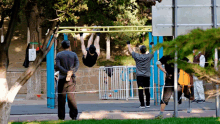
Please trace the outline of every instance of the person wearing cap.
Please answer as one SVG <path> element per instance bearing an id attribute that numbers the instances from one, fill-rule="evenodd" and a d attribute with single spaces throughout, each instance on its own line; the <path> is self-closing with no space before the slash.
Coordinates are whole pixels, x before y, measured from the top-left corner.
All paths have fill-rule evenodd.
<path id="1" fill-rule="evenodd" d="M 87 48 L 85 46 L 84 42 L 83 33 L 80 33 L 81 47 L 83 55 L 82 60 L 85 66 L 92 67 L 96 64 L 97 59 L 100 54 L 100 48 L 99 43 L 100 37 L 100 33 L 96 33 L 96 38 L 94 42 L 94 46 L 92 43 L 93 43 L 93 39 L 95 34 L 93 32 L 91 35 L 88 41 Z M 95 28 L 94 30 L 96 30 Z"/>
<path id="2" fill-rule="evenodd" d="M 65 40 L 61 42 L 62 48 L 63 46 L 64 51 L 57 53 L 56 60 L 56 67 L 59 72 L 58 91 L 58 117 L 60 120 L 64 120 L 65 118 L 65 111 L 66 97 L 66 93 L 67 95 L 67 99 L 69 108 L 69 116 L 73 119 L 71 120 L 76 120 L 78 113 L 78 111 L 74 93 L 67 93 L 68 92 L 75 92 L 76 81 L 75 80 L 75 75 L 74 73 L 78 70 L 79 66 L 79 61 L 76 53 L 71 51 L 70 42 L 71 41 Z"/>
<path id="3" fill-rule="evenodd" d="M 150 69 L 150 62 L 153 57 L 153 53 L 150 53 L 146 54 L 147 49 L 146 46 L 142 45 L 140 48 L 140 50 L 141 54 L 137 53 L 135 53 L 132 49 L 130 45 L 130 41 L 127 41 L 127 44 L 129 52 L 132 54 L 132 59 L 133 57 L 136 63 L 136 74 L 137 78 L 138 90 L 139 95 L 140 107 L 138 108 L 143 108 L 144 110 L 145 106 L 143 93 L 143 89 L 145 90 L 146 100 L 146 107 L 149 108 L 150 106 L 150 74 L 151 76 Z M 151 42 L 152 48 L 153 46 L 153 42 Z"/>

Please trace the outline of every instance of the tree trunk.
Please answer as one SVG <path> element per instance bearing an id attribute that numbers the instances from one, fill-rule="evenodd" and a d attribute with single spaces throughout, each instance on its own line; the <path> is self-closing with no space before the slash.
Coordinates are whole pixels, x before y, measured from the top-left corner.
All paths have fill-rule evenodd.
<path id="1" fill-rule="evenodd" d="M 36 94 L 41 94 L 41 83 L 40 85 L 41 81 L 41 69 L 39 66 L 36 71 L 28 81 L 27 86 L 27 92 L 26 99 L 30 99 L 28 100 L 33 99 L 31 100 L 36 99 L 37 99 Z"/>
<path id="2" fill-rule="evenodd" d="M 3 124 L 7 124 L 9 118 L 10 112 L 10 108 L 11 108 L 9 103 L 7 103 L 7 98 L 8 88 L 7 79 L 6 81 L 7 65 L 8 58 L 6 52 L 6 51 L 1 50 L 0 53 L 0 123 Z"/>
<path id="3" fill-rule="evenodd" d="M 18 92 L 21 88 L 34 73 L 39 66 L 43 59 L 46 55 L 50 49 L 53 43 L 52 41 L 49 45 L 48 49 L 44 49 L 44 51 L 40 52 L 36 59 L 30 67 L 18 78 L 12 87 L 8 91 L 8 86 L 6 78 L 6 73 L 8 61 L 7 51 L 3 51 L 3 46 L 4 45 L 0 44 L 0 124 L 8 124 L 8 122 L 10 114 L 11 107 L 11 103 L 13 103 L 15 97 Z M 58 30 L 59 26 L 58 27 L 59 23 L 54 22 L 52 26 L 53 28 L 54 29 L 50 31 L 48 36 L 47 37 L 43 46 L 43 48 L 46 48 L 46 44 L 47 45 L 51 35 L 52 35 L 52 33 L 56 34 Z M 56 26 L 56 23 L 58 28 L 57 27 L 56 32 L 54 28 Z"/>
<path id="4" fill-rule="evenodd" d="M 11 11 L 12 11 L 12 13 L 10 17 L 10 21 L 9 23 L 7 32 L 5 37 L 4 42 L 0 42 L 0 124 L 8 124 L 9 116 L 10 116 L 11 104 L 8 100 L 7 96 L 9 92 L 8 91 L 8 86 L 6 77 L 8 64 L 9 62 L 8 54 L 8 50 L 10 45 L 12 36 L 13 36 L 14 30 L 15 27 L 17 22 L 19 9 L 20 9 L 20 0 L 14 0 L 14 4 Z M 1 27 L 3 30 L 3 26 L 4 18 L 2 18 L 1 23 Z M 2 39 L 1 41 L 3 41 Z"/>
<path id="5" fill-rule="evenodd" d="M 106 59 L 110 59 L 110 36 L 111 35 L 107 36 L 106 47 Z"/>
<path id="6" fill-rule="evenodd" d="M 41 19 L 39 19 L 39 12 L 37 6 L 37 4 L 33 4 L 34 6 L 30 8 L 32 9 L 31 10 L 29 14 L 28 14 L 29 16 L 27 18 L 30 31 L 30 42 L 39 42 L 40 40 L 40 34 L 41 36 L 39 29 L 40 31 L 39 26 L 40 28 Z M 41 94 L 41 82 L 40 77 L 41 69 L 39 69 L 41 68 L 37 69 L 35 73 L 33 75 L 28 81 L 27 88 L 27 94 L 26 99 L 36 99 L 36 94 Z M 36 45 L 35 46 L 35 50 L 36 48 L 36 47 L 40 47 L 40 44 Z M 33 64 L 32 62 L 29 64 Z M 33 49 L 33 46 L 32 47 Z"/>
<path id="7" fill-rule="evenodd" d="M 3 124 L 8 124 L 10 114 L 11 108 L 11 104 L 7 102 L 2 102 L 4 103 L 0 103 L 0 123 Z"/>

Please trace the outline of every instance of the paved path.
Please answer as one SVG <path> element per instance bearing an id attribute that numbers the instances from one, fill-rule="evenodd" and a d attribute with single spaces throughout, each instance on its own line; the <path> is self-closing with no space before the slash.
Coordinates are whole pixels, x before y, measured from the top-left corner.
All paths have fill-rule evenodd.
<path id="1" fill-rule="evenodd" d="M 158 112 L 154 111 L 144 112 L 125 112 L 115 111 L 111 112 L 107 111 L 96 111 L 94 112 L 85 112 L 79 113 L 78 118 L 78 120 L 91 119 L 98 119 L 96 120 L 103 119 L 154 119 L 155 116 L 158 115 Z M 54 120 L 58 120 L 57 114 L 36 114 L 34 115 L 11 115 L 9 120 L 10 122 L 17 121 L 15 122 L 24 121 L 37 121 Z M 215 114 L 215 110 L 204 110 L 206 111 L 200 110 L 192 110 L 192 112 L 190 113 L 185 112 L 187 111 L 179 111 L 178 114 L 180 118 L 195 117 L 216 117 Z M 172 117 L 173 112 L 169 111 L 165 111 L 164 114 L 164 118 L 167 118 Z M 66 116 L 65 120 L 71 120 L 71 119 L 67 113 Z"/>
<path id="2" fill-rule="evenodd" d="M 150 108 L 140 109 L 139 106 L 139 99 L 126 101 L 124 100 L 99 100 L 97 94 L 93 95 L 78 95 L 77 100 L 78 111 L 79 111 L 78 119 L 153 119 L 159 113 L 160 107 L 159 105 L 154 105 L 154 101 L 152 99 Z M 58 120 L 57 115 L 57 108 L 53 109 L 47 108 L 47 100 L 43 99 L 31 100 L 25 100 L 23 95 L 17 96 L 15 100 L 12 105 L 10 118 L 9 121 L 30 121 L 39 120 L 37 121 L 46 120 Z M 183 100 L 182 104 L 178 106 L 179 113 L 179 117 L 215 117 L 215 99 L 210 99 L 205 103 L 201 104 L 195 103 L 191 104 L 191 113 L 186 113 L 189 109 L 189 105 L 188 101 Z M 173 113 L 174 107 L 173 99 L 172 101 L 171 99 L 169 104 L 166 108 L 164 113 L 164 117 L 171 117 Z M 69 113 L 68 115 L 69 109 L 66 104 L 66 120 L 70 120 Z"/>
<path id="3" fill-rule="evenodd" d="M 85 103 L 77 104 L 79 113 L 85 112 L 98 111 L 113 111 L 130 112 L 144 112 L 155 111 L 159 111 L 160 107 L 158 104 L 157 106 L 153 105 L 152 104 L 150 108 L 140 109 L 139 106 L 139 102 L 130 102 L 128 103 Z M 47 106 L 45 105 L 13 105 L 11 109 L 11 115 L 23 115 L 42 114 L 57 114 L 57 110 L 56 108 L 54 109 L 47 108 Z M 191 106 L 193 109 L 200 110 L 215 110 L 215 103 L 211 102 L 206 103 L 201 104 L 195 103 L 191 104 Z M 179 105 L 178 111 L 187 111 L 188 106 L 188 102 L 184 100 L 183 104 Z M 173 111 L 174 109 L 174 103 L 172 102 L 171 101 L 167 107 L 166 107 L 165 111 Z M 66 113 L 70 112 L 69 111 L 68 105 L 66 105 Z"/>
<path id="4" fill-rule="evenodd" d="M 149 108 L 142 109 L 138 108 L 139 106 L 139 101 L 137 100 L 123 101 L 125 100 L 103 100 L 101 101 L 95 101 L 87 102 L 79 101 L 78 104 L 78 108 L 79 112 L 78 119 L 153 119 L 159 112 L 160 105 L 153 105 L 153 101 L 151 101 L 151 107 Z M 12 105 L 10 119 L 10 121 L 30 121 L 39 120 L 37 121 L 44 120 L 57 120 L 57 108 L 53 109 L 51 109 L 47 108 L 46 104 L 44 104 L 45 100 L 37 101 L 35 103 L 32 101 L 33 105 L 32 106 L 29 100 L 29 104 L 19 104 L 21 105 L 16 104 Z M 179 117 L 215 117 L 215 104 L 214 100 L 210 100 L 205 103 L 201 104 L 195 103 L 191 104 L 191 108 L 192 108 L 190 113 L 187 113 L 188 108 L 188 101 L 183 101 L 183 102 L 179 107 Z M 174 102 L 173 104 L 172 100 L 166 108 L 164 113 L 164 117 L 171 117 L 173 113 L 174 108 Z M 70 118 L 68 114 L 69 110 L 67 104 L 66 107 L 66 120 L 70 120 Z M 37 104 L 40 103 L 42 104 Z"/>

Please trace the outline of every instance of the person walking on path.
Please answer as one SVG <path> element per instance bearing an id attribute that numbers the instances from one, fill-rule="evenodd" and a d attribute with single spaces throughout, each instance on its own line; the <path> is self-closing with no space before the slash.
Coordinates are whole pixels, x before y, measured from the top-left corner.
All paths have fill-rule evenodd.
<path id="1" fill-rule="evenodd" d="M 205 97 L 204 93 L 203 80 L 199 80 L 196 76 L 193 76 L 194 86 L 194 100 L 191 102 L 204 103 L 205 101 Z M 194 58 L 193 63 L 198 64 L 202 67 L 204 68 L 205 66 L 205 60 L 206 62 L 204 54 L 201 52 L 200 52 L 196 55 L 195 55 L 197 51 L 197 49 L 194 49 L 193 52 L 194 56 L 195 54 Z"/>
<path id="2" fill-rule="evenodd" d="M 139 109 L 140 108 L 145 108 L 144 98 L 143 93 L 143 89 L 145 90 L 146 100 L 146 107 L 149 108 L 150 106 L 150 88 L 149 90 L 150 84 L 150 62 L 153 57 L 153 53 L 150 53 L 146 54 L 146 50 L 147 50 L 146 46 L 142 45 L 140 48 L 140 50 L 141 54 L 137 53 L 135 53 L 132 49 L 130 45 L 130 41 L 127 41 L 127 44 L 129 52 L 132 54 L 132 59 L 133 57 L 136 63 L 136 73 L 137 79 L 138 89 L 140 105 Z M 153 46 L 153 42 L 151 42 L 152 48 Z"/>
<path id="3" fill-rule="evenodd" d="M 167 105 L 168 105 L 169 100 L 174 90 L 174 64 L 173 62 L 169 62 L 173 60 L 170 55 L 166 55 L 159 59 L 160 60 L 156 62 L 156 64 L 160 70 L 161 69 L 166 75 L 165 81 L 165 85 L 163 86 L 161 102 L 160 101 L 161 106 L 160 107 L 160 111 L 159 115 L 156 116 L 155 119 L 162 119 L 163 117 L 163 113 L 166 106 Z M 181 84 L 180 86 L 178 82 L 178 103 L 181 104 L 182 102 L 181 95 L 182 97 L 182 89 Z M 189 58 L 188 60 L 186 57 L 182 60 L 189 62 Z M 164 69 L 162 66 L 163 64 L 165 67 Z M 179 70 L 178 71 L 179 73 Z"/>
<path id="4" fill-rule="evenodd" d="M 59 52 L 56 57 L 56 66 L 59 71 L 58 91 L 58 117 L 60 120 L 64 120 L 65 118 L 65 112 L 66 94 L 68 92 L 74 92 L 75 90 L 76 83 L 75 79 L 75 75 L 74 73 L 78 70 L 79 66 L 79 61 L 76 53 L 71 51 L 70 50 L 70 41 L 66 40 L 65 40 L 61 43 L 64 50 L 64 51 Z M 69 113 L 70 117 L 74 120 L 76 120 L 78 113 L 78 111 L 74 93 L 68 93 L 67 96 L 68 106 L 70 110 Z"/>

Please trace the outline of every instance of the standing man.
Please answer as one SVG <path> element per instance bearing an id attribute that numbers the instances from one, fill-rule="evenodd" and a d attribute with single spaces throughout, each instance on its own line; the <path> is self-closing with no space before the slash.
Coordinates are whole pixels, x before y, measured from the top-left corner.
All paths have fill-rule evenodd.
<path id="1" fill-rule="evenodd" d="M 94 33 L 92 33 L 92 35 L 90 37 L 88 41 L 87 48 L 85 46 L 84 42 L 83 33 L 80 33 L 81 47 L 83 55 L 82 59 L 85 66 L 92 67 L 96 64 L 97 59 L 100 54 L 100 47 L 99 43 L 100 39 L 100 33 L 96 33 L 97 36 L 96 37 L 95 42 L 94 40 L 94 45 L 92 45 L 93 41 Z M 92 29 L 95 30 L 97 29 Z"/>
<path id="2" fill-rule="evenodd" d="M 159 115 L 154 118 L 157 119 L 162 119 L 163 117 L 163 113 L 166 106 L 167 105 L 168 105 L 169 100 L 174 90 L 174 63 L 169 61 L 173 60 L 170 55 L 165 55 L 167 56 L 164 56 L 158 61 L 156 63 L 159 69 L 161 69 L 166 75 L 165 81 L 165 85 L 163 87 L 161 102 L 160 105 L 161 103 L 160 111 Z M 178 82 L 178 103 L 181 104 L 182 102 L 181 95 L 182 97 L 182 88 L 179 84 Z M 190 60 L 185 57 L 183 60 L 188 62 Z M 164 64 L 165 65 L 165 69 L 161 66 Z M 178 71 L 179 73 L 179 70 Z"/>
<path id="3" fill-rule="evenodd" d="M 205 97 L 204 93 L 203 80 L 199 80 L 196 76 L 193 76 L 194 86 L 194 97 L 195 99 L 191 102 L 204 103 L 205 101 Z M 193 55 L 195 55 L 194 57 L 193 63 L 198 64 L 202 67 L 204 68 L 205 66 L 205 60 L 206 62 L 204 54 L 201 52 L 199 52 L 196 56 L 197 49 L 196 49 L 194 50 L 193 51 Z"/>
<path id="4" fill-rule="evenodd" d="M 65 112 L 66 94 L 68 92 L 74 92 L 75 90 L 76 80 L 75 82 L 75 77 L 74 73 L 78 70 L 79 66 L 79 61 L 76 53 L 71 51 L 70 45 L 70 41 L 66 40 L 63 40 L 61 44 L 64 49 L 64 51 L 59 52 L 57 55 L 56 60 L 56 64 L 57 68 L 59 71 L 58 91 L 58 117 L 60 120 L 64 120 L 65 118 Z M 69 114 L 72 119 L 72 120 L 76 120 L 78 114 L 77 105 L 75 99 L 75 94 L 73 93 L 68 93 L 67 96 L 68 103 L 69 109 L 70 109 Z"/>
<path id="5" fill-rule="evenodd" d="M 147 50 L 146 46 L 142 45 L 140 48 L 140 50 L 141 54 L 135 53 L 132 49 L 130 45 L 130 41 L 127 41 L 127 43 L 128 49 L 134 59 L 136 63 L 136 70 L 137 80 L 139 96 L 140 105 L 139 109 L 140 108 L 144 109 L 145 107 L 144 99 L 143 94 L 143 89 L 145 89 L 146 101 L 146 107 L 149 108 L 150 106 L 150 89 L 149 91 L 150 83 L 150 62 L 153 57 L 153 54 L 150 53 L 146 54 L 146 50 Z M 153 42 L 151 42 L 152 48 L 153 46 Z"/>

